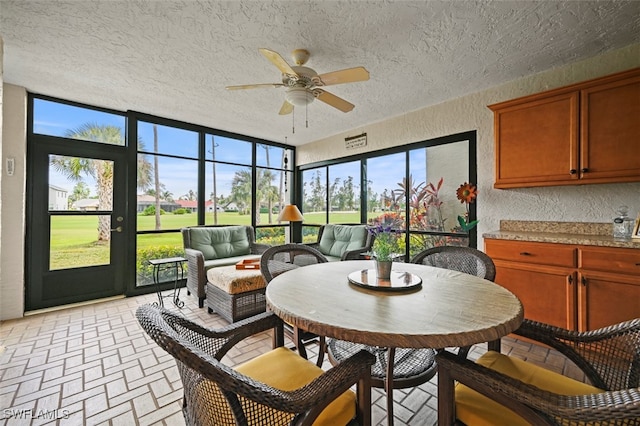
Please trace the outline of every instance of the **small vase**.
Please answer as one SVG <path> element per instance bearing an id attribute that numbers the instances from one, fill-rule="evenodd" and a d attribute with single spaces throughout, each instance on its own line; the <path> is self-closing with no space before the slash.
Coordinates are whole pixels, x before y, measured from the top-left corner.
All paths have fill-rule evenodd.
<path id="1" fill-rule="evenodd" d="M 393 260 L 392 262 L 391 260 L 387 261 L 375 260 L 377 278 L 380 279 L 389 280 L 390 278 Z"/>

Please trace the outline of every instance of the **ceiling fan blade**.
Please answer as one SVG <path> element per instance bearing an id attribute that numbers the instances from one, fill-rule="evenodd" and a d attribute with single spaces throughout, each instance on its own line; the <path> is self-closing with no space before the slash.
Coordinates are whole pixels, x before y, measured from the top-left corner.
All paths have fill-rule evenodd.
<path id="1" fill-rule="evenodd" d="M 294 108 L 293 104 L 292 104 L 285 100 L 279 112 L 279 115 L 286 115 L 292 113 Z"/>
<path id="2" fill-rule="evenodd" d="M 363 67 L 356 67 L 354 68 L 347 69 L 326 73 L 318 76 L 323 86 L 338 84 L 356 82 L 369 80 L 369 72 Z"/>
<path id="3" fill-rule="evenodd" d="M 227 91 L 228 90 L 235 90 L 248 89 L 259 88 L 274 87 L 272 88 L 283 86 L 285 85 L 281 83 L 264 83 L 262 84 L 252 84 L 244 85 L 226 86 Z"/>
<path id="4" fill-rule="evenodd" d="M 336 108 L 345 113 L 351 111 L 355 106 L 347 101 L 337 96 L 323 90 L 319 89 L 315 89 L 314 93 L 317 99 L 335 108 Z"/>
<path id="5" fill-rule="evenodd" d="M 297 76 L 298 75 L 291 67 L 282 57 L 281 55 L 274 51 L 265 48 L 261 48 L 258 50 L 284 74 L 288 74 Z"/>

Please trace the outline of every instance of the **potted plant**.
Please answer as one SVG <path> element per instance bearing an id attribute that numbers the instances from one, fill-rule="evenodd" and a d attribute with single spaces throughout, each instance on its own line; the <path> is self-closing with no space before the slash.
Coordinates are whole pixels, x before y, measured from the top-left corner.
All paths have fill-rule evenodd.
<path id="1" fill-rule="evenodd" d="M 368 232 L 375 238 L 372 247 L 372 256 L 376 264 L 377 277 L 380 279 L 390 279 L 390 275 L 392 266 L 393 259 L 399 251 L 398 232 L 394 230 L 389 226 L 378 225 L 376 226 L 368 227 Z"/>

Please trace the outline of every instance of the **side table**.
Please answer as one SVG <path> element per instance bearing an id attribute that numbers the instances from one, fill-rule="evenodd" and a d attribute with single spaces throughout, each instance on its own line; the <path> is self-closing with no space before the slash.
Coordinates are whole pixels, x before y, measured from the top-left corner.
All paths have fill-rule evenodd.
<path id="1" fill-rule="evenodd" d="M 178 273 L 180 273 L 180 281 L 184 280 L 184 263 L 188 259 L 181 257 L 171 257 L 173 258 L 151 259 L 147 261 L 153 266 L 153 278 L 159 301 L 156 306 L 164 306 L 163 299 L 165 297 L 172 297 L 174 305 L 180 309 L 184 307 L 184 301 L 180 301 L 179 297 L 180 289 L 178 286 Z M 173 293 L 165 296 L 162 295 L 160 287 L 160 272 L 173 269 L 175 271 L 174 280 L 174 288 Z"/>

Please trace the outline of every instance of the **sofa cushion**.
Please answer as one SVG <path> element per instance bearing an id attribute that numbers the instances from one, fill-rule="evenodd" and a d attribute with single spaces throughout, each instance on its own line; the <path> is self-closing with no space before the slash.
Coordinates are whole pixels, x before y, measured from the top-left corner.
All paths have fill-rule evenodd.
<path id="1" fill-rule="evenodd" d="M 340 258 L 344 252 L 361 248 L 365 246 L 367 239 L 368 233 L 366 225 L 339 225 L 327 224 L 324 227 L 318 247 L 320 252 L 326 255 Z"/>
<path id="2" fill-rule="evenodd" d="M 578 395 L 598 393 L 604 392 L 597 388 L 535 365 L 517 358 L 507 356 L 493 351 L 489 351 L 480 357 L 477 363 L 511 377 L 544 390 L 563 395 Z M 529 424 L 516 414 L 502 405 L 462 384 L 457 384 L 455 392 L 456 408 L 456 417 L 467 425 L 479 425 L 490 426 L 497 425 L 524 426 Z"/>
<path id="3" fill-rule="evenodd" d="M 224 266 L 234 265 L 239 262 L 246 259 L 259 259 L 261 255 L 247 255 L 245 256 L 236 256 L 224 258 L 217 259 L 205 260 L 204 266 L 205 272 L 212 268 Z"/>
<path id="4" fill-rule="evenodd" d="M 189 229 L 191 248 L 202 252 L 205 260 L 228 258 L 236 256 L 241 256 L 250 254 L 251 247 L 245 226 L 229 226 L 223 227 L 208 228 L 206 227 Z"/>

